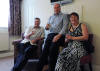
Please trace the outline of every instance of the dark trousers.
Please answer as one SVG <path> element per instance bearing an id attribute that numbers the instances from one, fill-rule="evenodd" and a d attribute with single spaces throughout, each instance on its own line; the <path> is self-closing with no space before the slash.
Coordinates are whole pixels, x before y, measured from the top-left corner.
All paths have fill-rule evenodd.
<path id="1" fill-rule="evenodd" d="M 49 71 L 54 71 L 56 62 L 57 60 L 58 53 L 59 47 L 60 46 L 63 44 L 64 44 L 65 35 L 64 37 L 64 35 L 56 42 L 52 42 L 52 41 L 54 37 L 55 36 L 58 34 L 52 33 L 50 34 L 49 34 L 45 42 L 44 48 L 41 56 L 38 63 L 37 71 L 42 71 L 44 65 L 46 65 L 48 61 L 49 67 Z"/>
<path id="2" fill-rule="evenodd" d="M 37 46 L 35 45 L 31 45 L 28 41 L 27 43 L 23 44 L 25 43 L 20 43 L 19 48 L 18 46 L 19 52 L 19 53 L 17 57 L 16 61 L 12 70 L 13 71 L 21 71 L 27 62 L 29 58 L 31 58 L 33 53 L 34 53 L 35 50 L 36 52 Z"/>

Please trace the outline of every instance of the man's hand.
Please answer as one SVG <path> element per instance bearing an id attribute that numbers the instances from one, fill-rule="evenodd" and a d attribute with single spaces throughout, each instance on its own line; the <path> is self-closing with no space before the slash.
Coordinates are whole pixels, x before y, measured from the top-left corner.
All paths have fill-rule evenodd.
<path id="1" fill-rule="evenodd" d="M 50 24 L 47 24 L 45 28 L 47 30 L 49 30 L 50 26 Z"/>
<path id="2" fill-rule="evenodd" d="M 29 35 L 29 37 L 32 35 L 36 34 L 35 33 L 33 30 Z"/>
<path id="3" fill-rule="evenodd" d="M 30 36 L 36 33 L 33 31 L 26 36 L 24 37 L 27 39 L 29 39 Z"/>
<path id="4" fill-rule="evenodd" d="M 24 37 L 27 39 L 29 39 L 29 37 L 27 36 Z"/>
<path id="5" fill-rule="evenodd" d="M 56 42 L 60 39 L 61 35 L 62 34 L 60 34 L 56 35 L 53 39 L 53 42 Z"/>
<path id="6" fill-rule="evenodd" d="M 34 43 L 32 44 L 36 43 L 36 40 L 31 40 L 31 43 Z"/>

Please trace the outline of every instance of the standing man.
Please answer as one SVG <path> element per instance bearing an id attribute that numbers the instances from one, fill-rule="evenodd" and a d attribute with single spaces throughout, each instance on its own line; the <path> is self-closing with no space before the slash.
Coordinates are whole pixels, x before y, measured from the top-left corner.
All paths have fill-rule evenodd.
<path id="1" fill-rule="evenodd" d="M 18 49 L 19 47 L 19 53 L 16 59 L 16 61 L 12 70 L 13 71 L 22 71 L 23 68 L 27 62 L 29 58 L 31 58 L 33 53 L 35 52 L 37 48 L 37 44 L 36 44 L 38 41 L 43 39 L 44 37 L 44 28 L 40 27 L 40 19 L 39 18 L 35 18 L 35 22 L 34 26 L 31 26 L 25 31 L 24 38 L 25 36 L 24 40 L 20 41 L 22 42 L 20 43 Z"/>
<path id="2" fill-rule="evenodd" d="M 58 3 L 54 4 L 54 14 L 50 17 L 48 22 L 46 26 L 46 30 L 50 30 L 50 33 L 49 33 L 45 42 L 44 48 L 41 56 L 39 60 L 38 67 L 37 66 L 37 71 L 42 71 L 44 65 L 48 62 L 49 66 L 49 71 L 54 71 L 57 58 L 58 54 L 58 50 L 60 45 L 64 44 L 64 39 L 65 39 L 64 35 L 67 28 L 68 23 L 68 19 L 67 16 L 62 13 L 61 14 L 61 9 L 60 4 L 56 4 Z"/>

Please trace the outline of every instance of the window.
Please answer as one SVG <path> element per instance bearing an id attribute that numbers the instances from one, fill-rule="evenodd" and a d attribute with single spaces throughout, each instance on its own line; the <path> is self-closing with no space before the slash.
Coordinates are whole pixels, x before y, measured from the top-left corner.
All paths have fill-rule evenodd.
<path id="1" fill-rule="evenodd" d="M 0 3 L 0 27 L 8 27 L 8 22 L 9 10 L 9 0 L 1 0 Z"/>

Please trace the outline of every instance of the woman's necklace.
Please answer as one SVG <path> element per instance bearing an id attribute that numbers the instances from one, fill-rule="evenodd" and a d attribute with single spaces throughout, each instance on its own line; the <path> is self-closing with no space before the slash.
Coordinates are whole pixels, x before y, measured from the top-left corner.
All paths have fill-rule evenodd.
<path id="1" fill-rule="evenodd" d="M 79 25 L 80 24 L 76 25 L 72 25 L 73 30 L 77 30 L 76 29 Z"/>

